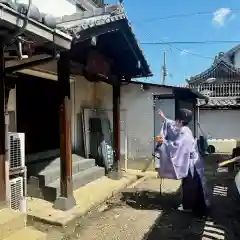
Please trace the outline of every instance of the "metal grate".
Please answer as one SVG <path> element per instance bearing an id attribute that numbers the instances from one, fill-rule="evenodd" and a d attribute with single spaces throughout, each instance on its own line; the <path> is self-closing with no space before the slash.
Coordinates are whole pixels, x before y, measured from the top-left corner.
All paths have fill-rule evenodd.
<path id="1" fill-rule="evenodd" d="M 21 201 L 23 197 L 23 177 L 16 177 L 18 178 L 11 179 L 10 182 L 10 195 L 11 193 L 10 200 L 10 205 L 11 209 L 16 210 L 20 210 L 20 207 Z"/>
<path id="2" fill-rule="evenodd" d="M 12 169 L 16 168 L 21 167 L 21 142 L 19 137 L 11 135 L 9 139 L 10 141 L 10 150 L 9 148 L 10 154 L 10 169 Z"/>
<path id="3" fill-rule="evenodd" d="M 24 152 L 23 150 L 25 149 L 22 149 L 24 145 L 24 142 L 20 142 L 25 140 L 21 139 L 21 135 L 17 133 L 10 133 L 9 136 L 9 161 L 10 169 L 12 170 L 17 168 L 24 167 L 24 158 L 23 154 Z"/>

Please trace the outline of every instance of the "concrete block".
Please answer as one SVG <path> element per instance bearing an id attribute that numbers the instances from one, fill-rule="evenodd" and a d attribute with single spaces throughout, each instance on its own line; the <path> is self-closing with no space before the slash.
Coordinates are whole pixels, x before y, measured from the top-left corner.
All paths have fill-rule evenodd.
<path id="1" fill-rule="evenodd" d="M 82 172 L 78 172 L 77 174 L 73 175 L 73 189 L 75 190 L 87 184 L 104 176 L 105 176 L 105 169 L 100 167 L 95 166 Z M 43 198 L 48 201 L 52 201 L 51 202 L 55 201 L 58 196 L 59 198 L 60 192 L 60 179 L 59 179 L 44 187 L 42 189 Z"/>
<path id="2" fill-rule="evenodd" d="M 40 187 L 43 187 L 55 181 L 60 178 L 60 165 L 56 166 L 55 166 L 46 170 L 44 170 L 39 174 L 38 175 Z M 72 171 L 73 175 L 86 170 L 90 168 L 95 166 L 95 160 L 93 159 L 82 159 L 78 160 L 75 160 L 72 165 Z"/>
<path id="3" fill-rule="evenodd" d="M 43 159 L 39 162 L 29 164 L 28 167 L 28 173 L 31 177 L 32 176 L 39 174 L 44 171 L 46 171 L 55 167 L 59 167 L 60 165 L 60 157 L 55 157 L 53 158 Z M 82 157 L 75 154 L 74 155 L 73 153 L 72 158 L 73 163 L 80 160 L 84 160 L 85 158 Z"/>

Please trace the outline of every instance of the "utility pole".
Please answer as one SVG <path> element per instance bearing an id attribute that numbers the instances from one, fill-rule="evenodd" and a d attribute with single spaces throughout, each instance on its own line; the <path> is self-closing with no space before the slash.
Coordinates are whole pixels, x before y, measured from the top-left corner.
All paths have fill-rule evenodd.
<path id="1" fill-rule="evenodd" d="M 166 52 L 164 49 L 164 56 L 162 57 L 164 57 L 163 61 L 164 61 L 163 65 L 162 70 L 163 77 L 162 84 L 165 85 L 167 73 L 166 64 Z"/>

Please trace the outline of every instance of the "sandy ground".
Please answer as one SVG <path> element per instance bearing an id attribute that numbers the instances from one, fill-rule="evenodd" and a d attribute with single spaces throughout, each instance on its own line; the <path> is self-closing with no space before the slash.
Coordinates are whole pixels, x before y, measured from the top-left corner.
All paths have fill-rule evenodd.
<path id="1" fill-rule="evenodd" d="M 240 239 L 240 201 L 233 179 L 229 173 L 222 172 L 216 173 L 211 167 L 206 170 L 209 188 L 212 196 L 212 203 L 213 207 L 209 217 L 200 219 L 188 214 L 179 212 L 175 210 L 180 202 L 180 183 L 176 181 L 172 181 L 164 180 L 161 196 L 159 191 L 160 179 L 149 179 L 141 183 L 134 188 L 129 188 L 124 190 L 119 194 L 111 199 L 105 204 L 99 207 L 96 211 L 81 219 L 73 226 L 70 232 L 62 232 L 61 236 L 66 235 L 62 238 L 59 237 L 55 239 L 88 240 L 112 240 L 116 239 L 123 240 L 128 239 L 137 240 L 174 239 L 193 240 L 201 239 L 205 240 L 222 239 L 226 239 L 235 240 Z"/>

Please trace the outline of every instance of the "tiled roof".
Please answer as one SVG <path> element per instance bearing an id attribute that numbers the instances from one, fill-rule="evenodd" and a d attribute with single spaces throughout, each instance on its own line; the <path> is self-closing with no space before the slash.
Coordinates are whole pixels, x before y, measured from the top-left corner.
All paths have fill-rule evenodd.
<path id="1" fill-rule="evenodd" d="M 60 35 L 66 38 L 70 42 L 73 40 L 77 40 L 82 37 L 86 30 L 96 27 L 100 27 L 105 25 L 110 28 L 105 31 L 116 31 L 119 29 L 111 29 L 110 27 L 112 23 L 118 22 L 122 22 L 124 29 L 127 33 L 125 37 L 127 37 L 132 43 L 134 50 L 137 54 L 143 67 L 146 74 L 144 75 L 148 76 L 152 75 L 150 67 L 145 57 L 137 39 L 132 30 L 131 25 L 128 20 L 124 9 L 121 4 L 114 4 L 110 5 L 107 5 L 102 8 L 97 8 L 92 11 L 86 11 L 74 14 L 70 16 L 65 16 L 60 19 L 53 17 L 49 14 L 40 13 L 38 8 L 33 5 L 30 9 L 29 22 L 33 22 L 34 26 L 41 28 L 46 28 L 52 35 L 52 39 L 44 39 L 54 42 L 56 41 L 54 35 Z M 0 3 L 0 7 L 14 14 L 19 18 L 24 18 L 22 13 L 26 14 L 28 8 L 28 4 L 9 4 L 7 1 L 6 4 Z M 29 30 L 30 36 L 32 32 L 31 29 Z M 27 26 L 24 30 L 27 31 Z"/>
<path id="2" fill-rule="evenodd" d="M 59 17 L 57 27 L 63 31 L 69 34 L 74 35 L 80 34 L 80 32 L 91 28 L 104 25 L 110 23 L 125 19 L 127 19 L 125 12 L 122 6 L 117 4 L 115 5 L 110 5 L 103 8 L 97 8 L 94 12 L 92 11 L 86 11 L 78 13 L 76 13 L 72 15 L 64 16 L 60 19 Z"/>
<path id="3" fill-rule="evenodd" d="M 240 44 L 231 49 L 227 52 L 225 53 L 221 53 L 217 56 L 216 57 L 211 67 L 199 74 L 190 78 L 188 82 L 191 83 L 199 82 L 199 83 L 203 81 L 204 82 L 209 74 L 221 66 L 222 67 L 227 69 L 235 73 L 240 74 L 240 68 L 237 68 L 233 63 L 231 59 L 234 54 L 239 50 L 240 50 Z"/>
<path id="4" fill-rule="evenodd" d="M 229 60 L 228 58 L 224 57 L 222 57 L 213 63 L 212 66 L 201 73 L 195 76 L 190 78 L 188 81 L 189 84 L 193 84 L 200 81 L 201 83 L 208 79 L 210 76 L 211 78 L 211 73 L 215 71 L 220 68 L 223 70 L 232 72 L 236 74 L 240 74 L 240 69 L 235 67 Z"/>
<path id="5" fill-rule="evenodd" d="M 57 47 L 60 47 L 66 49 L 70 49 L 72 40 L 71 36 L 61 31 L 56 28 L 55 19 L 48 14 L 47 15 L 39 12 L 38 8 L 32 6 L 28 19 L 26 19 L 26 14 L 28 7 L 26 4 L 10 4 L 11 1 L 0 1 L 0 9 L 1 17 L 0 21 L 1 23 L 1 29 L 6 38 L 12 38 L 14 34 L 15 36 L 21 35 L 23 41 L 28 40 L 32 41 L 34 39 L 37 43 L 41 42 L 43 43 L 48 42 L 53 44 Z M 23 29 L 20 28 L 23 27 Z"/>
<path id="6" fill-rule="evenodd" d="M 33 4 L 32 4 L 29 10 L 30 11 L 29 16 L 29 18 L 34 20 L 47 26 L 47 27 L 54 28 L 56 27 L 56 19 L 58 19 L 51 16 L 53 15 L 49 14 L 46 14 L 39 11 L 38 7 L 37 7 Z M 10 1 L 0 1 L 1 6 L 2 5 L 5 5 L 10 8 L 21 14 L 26 14 L 28 9 L 28 4 L 22 3 L 14 3 Z M 49 24 L 45 21 L 46 17 L 50 20 L 51 23 Z"/>
<path id="7" fill-rule="evenodd" d="M 213 98 L 209 98 L 207 105 L 206 102 L 202 100 L 199 100 L 199 105 L 201 106 L 205 105 L 203 106 L 217 106 L 221 107 L 236 106 L 240 106 L 240 102 L 237 98 L 233 98 L 225 97 L 227 98 L 221 97 L 211 97 Z"/>
<path id="8" fill-rule="evenodd" d="M 121 22 L 123 27 L 127 27 L 123 30 L 127 30 L 129 32 L 128 37 L 133 44 L 136 51 L 136 48 L 138 53 L 139 51 L 142 61 L 147 69 L 148 75 L 152 75 L 150 67 L 146 60 L 146 58 L 133 31 L 132 27 L 127 17 L 125 10 L 121 4 L 114 4 L 108 5 L 102 8 L 98 8 L 93 12 L 85 12 L 77 13 L 73 15 L 64 17 L 58 20 L 57 26 L 60 30 L 69 34 L 77 41 L 84 36 L 85 31 L 95 27 L 100 27 L 105 25 L 109 27 L 108 32 L 114 31 L 118 31 L 119 26 L 115 28 L 111 28 L 111 25 L 116 22 Z"/>

